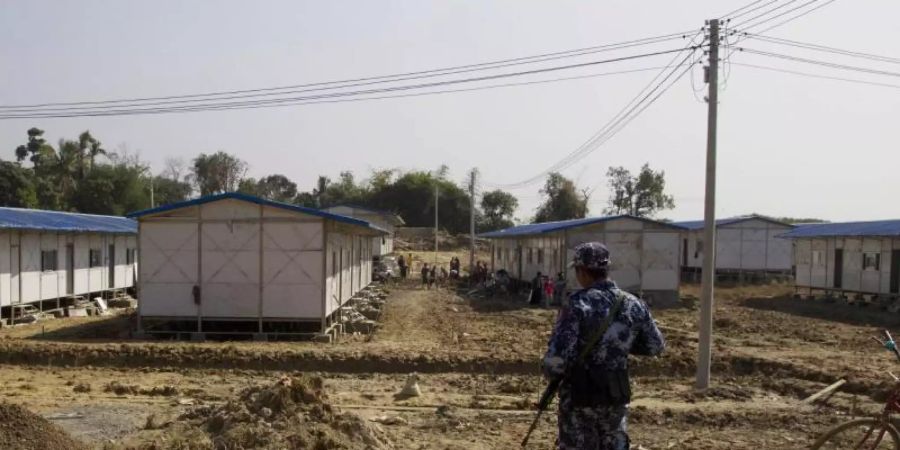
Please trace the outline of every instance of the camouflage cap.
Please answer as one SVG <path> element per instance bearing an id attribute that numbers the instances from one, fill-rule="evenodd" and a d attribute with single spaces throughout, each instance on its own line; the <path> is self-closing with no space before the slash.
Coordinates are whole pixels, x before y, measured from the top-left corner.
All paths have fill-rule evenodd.
<path id="1" fill-rule="evenodd" d="M 599 242 L 587 242 L 575 246 L 573 259 L 569 266 L 572 267 L 581 267 L 589 269 L 597 269 L 606 267 L 610 264 L 609 252 L 606 246 Z"/>

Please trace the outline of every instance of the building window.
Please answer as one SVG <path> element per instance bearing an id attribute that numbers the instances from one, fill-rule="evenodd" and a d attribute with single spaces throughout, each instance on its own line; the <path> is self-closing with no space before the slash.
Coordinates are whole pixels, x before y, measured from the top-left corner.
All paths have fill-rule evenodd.
<path id="1" fill-rule="evenodd" d="M 812 266 L 819 267 L 823 266 L 825 265 L 825 261 L 823 252 L 821 251 L 814 250 L 813 252 L 812 250 Z"/>
<path id="2" fill-rule="evenodd" d="M 538 249 L 537 254 L 537 263 L 539 264 L 543 264 L 544 260 L 544 253 L 542 249 Z"/>
<path id="3" fill-rule="evenodd" d="M 702 240 L 698 240 L 696 241 L 695 250 L 695 258 L 700 254 L 702 253 L 704 249 L 703 242 Z"/>
<path id="4" fill-rule="evenodd" d="M 880 253 L 874 252 L 867 252 L 863 254 L 863 270 L 880 271 Z"/>
<path id="5" fill-rule="evenodd" d="M 136 259 L 136 249 L 130 248 L 126 250 L 126 264 L 130 265 L 135 263 Z"/>
<path id="6" fill-rule="evenodd" d="M 533 262 L 533 249 L 529 248 L 527 254 L 527 262 L 528 264 L 532 264 Z"/>
<path id="7" fill-rule="evenodd" d="M 102 267 L 102 252 L 98 249 L 89 249 L 89 265 L 91 268 L 98 267 Z"/>
<path id="8" fill-rule="evenodd" d="M 502 259 L 502 249 L 500 249 L 498 248 L 496 252 L 496 257 L 497 261 L 501 261 Z"/>
<path id="9" fill-rule="evenodd" d="M 41 251 L 41 271 L 56 271 L 58 267 L 57 250 L 48 250 L 46 251 Z"/>

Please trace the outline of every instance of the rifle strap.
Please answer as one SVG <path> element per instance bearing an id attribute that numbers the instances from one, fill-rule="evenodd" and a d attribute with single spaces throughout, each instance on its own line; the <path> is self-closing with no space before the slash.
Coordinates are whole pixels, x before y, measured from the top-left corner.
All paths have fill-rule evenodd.
<path id="1" fill-rule="evenodd" d="M 625 292 L 619 289 L 615 289 L 615 299 L 613 303 L 610 307 L 606 316 L 597 329 L 586 342 L 576 361 L 576 365 L 584 362 L 588 355 L 593 349 L 602 339 L 614 319 L 618 314 L 625 300 L 626 296 Z"/>

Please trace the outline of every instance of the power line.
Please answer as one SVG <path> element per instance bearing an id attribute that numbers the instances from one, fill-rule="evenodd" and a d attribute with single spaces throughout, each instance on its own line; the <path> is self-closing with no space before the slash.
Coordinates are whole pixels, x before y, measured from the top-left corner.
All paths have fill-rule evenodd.
<path id="1" fill-rule="evenodd" d="M 27 118 L 48 118 L 123 115 L 213 110 L 222 109 L 238 109 L 251 106 L 276 105 L 291 102 L 356 96 L 419 89 L 474 82 L 551 72 L 638 59 L 684 51 L 683 48 L 674 49 L 595 61 L 516 72 L 483 76 L 479 77 L 442 81 L 438 82 L 355 91 L 329 93 L 303 97 L 293 97 L 274 99 L 219 103 L 211 103 L 199 105 L 166 107 L 162 108 L 138 108 L 110 109 L 98 111 L 51 112 L 45 111 L 30 113 L 0 115 L 0 119 Z"/>
<path id="2" fill-rule="evenodd" d="M 761 26 L 774 20 L 813 4 L 820 0 L 810 0 L 800 5 L 754 24 L 746 25 L 755 19 L 749 19 L 734 27 L 744 27 L 745 30 Z M 782 26 L 788 23 L 805 16 L 832 3 L 837 0 L 828 0 L 823 3 L 788 19 L 759 31 L 757 33 L 764 33 L 775 28 Z M 788 3 L 772 9 L 761 15 L 767 15 L 781 8 L 797 1 L 798 0 L 790 0 Z"/>
<path id="3" fill-rule="evenodd" d="M 705 43 L 706 38 L 696 47 L 693 46 L 695 39 L 705 30 L 701 29 L 698 33 L 694 35 L 685 50 L 691 49 L 691 52 L 664 77 L 656 86 L 651 88 L 660 78 L 666 71 L 664 69 L 648 82 L 646 86 L 633 97 L 631 101 L 624 106 L 610 121 L 606 126 L 596 133 L 593 137 L 574 152 L 570 154 L 571 162 L 564 159 L 550 168 L 544 171 L 543 175 L 532 178 L 539 180 L 542 176 L 554 171 L 564 169 L 582 157 L 584 153 L 584 146 L 589 144 L 593 140 L 597 139 L 603 134 L 609 132 L 629 114 L 633 112 L 638 106 L 653 94 L 657 90 L 673 75 L 677 68 L 683 65 L 690 59 L 689 70 L 693 64 L 693 57 L 697 49 Z M 676 54 L 668 65 L 671 66 L 678 58 L 680 54 Z M 644 95 L 643 99 L 640 95 Z"/>
<path id="4" fill-rule="evenodd" d="M 732 64 L 734 65 L 758 69 L 784 73 L 815 78 L 825 79 L 839 81 L 849 82 L 868 85 L 900 89 L 900 85 L 875 82 L 863 80 L 838 77 L 816 74 L 806 72 L 796 71 L 760 65 L 733 62 Z"/>
<path id="5" fill-rule="evenodd" d="M 860 72 L 887 76 L 900 77 L 900 73 L 869 68 L 835 63 L 831 62 L 805 58 L 777 53 L 756 50 L 742 47 L 737 50 L 752 54 L 754 54 L 792 61 L 823 66 L 836 69 L 856 71 Z"/>
<path id="6" fill-rule="evenodd" d="M 895 64 L 900 64 L 900 58 L 897 58 L 854 51 L 831 47 L 815 44 L 780 38 L 761 35 L 757 33 L 751 33 L 743 32 L 742 35 L 748 38 L 776 44 L 801 48 L 822 52 L 826 52 L 848 56 Z"/>
<path id="7" fill-rule="evenodd" d="M 342 80 L 263 88 L 153 97 L 133 98 L 92 101 L 47 103 L 26 105 L 12 105 L 0 106 L 0 110 L 35 109 L 59 106 L 109 105 L 125 103 L 177 100 L 169 103 L 177 103 L 186 102 L 190 99 L 201 99 L 196 101 L 222 100 L 244 96 L 251 97 L 335 89 L 442 76 L 484 70 L 489 70 L 525 64 L 529 64 L 616 50 L 638 46 L 655 44 L 672 40 L 686 38 L 687 31 L 610 44 L 509 59 L 420 71 Z M 314 88 L 301 91 L 286 91 L 300 88 Z M 238 97 L 212 98 L 205 97 L 221 97 L 233 95 Z M 143 106 L 150 106 L 155 104 L 147 104 Z"/>
<path id="8" fill-rule="evenodd" d="M 731 16 L 734 12 L 740 11 L 740 9 L 719 18 L 721 19 L 729 16 L 726 21 L 731 21 L 739 18 L 770 5 L 778 1 L 779 0 L 771 0 L 766 3 L 755 8 L 749 10 L 737 15 Z M 753 3 L 753 4 L 758 3 L 758 1 Z"/>
<path id="9" fill-rule="evenodd" d="M 834 2 L 836 0 L 828 0 L 824 3 L 816 7 L 801 13 L 795 16 L 759 31 L 756 33 L 761 34 L 773 29 L 784 25 L 805 16 Z M 757 27 L 797 10 L 805 7 L 814 3 L 819 0 L 810 0 L 804 4 L 762 21 L 756 24 L 750 25 L 745 29 Z M 744 35 L 738 38 L 731 46 L 738 44 L 747 39 L 746 32 L 743 32 Z M 733 50 L 726 55 L 724 61 L 728 61 L 730 57 L 736 50 Z M 752 20 L 751 19 L 731 28 L 733 28 L 744 25 Z M 775 11 L 776 7 L 764 14 L 768 14 Z M 735 31 L 730 34 L 735 34 L 740 33 L 739 31 Z M 792 0 L 788 4 L 792 3 L 797 0 Z"/>
<path id="10" fill-rule="evenodd" d="M 764 33 L 773 29 L 781 26 L 799 18 L 809 14 L 832 3 L 837 0 L 827 0 L 826 2 L 818 6 L 796 16 L 782 22 L 766 28 L 758 32 L 760 33 Z M 814 1 L 809 3 L 813 3 L 815 0 Z"/>
<path id="11" fill-rule="evenodd" d="M 605 125 L 582 145 L 558 162 L 536 175 L 520 182 L 508 184 L 492 184 L 493 187 L 512 189 L 532 184 L 541 181 L 543 177 L 552 172 L 563 170 L 591 152 L 610 139 L 657 100 L 660 96 L 692 69 L 692 64 L 687 64 L 687 70 L 683 71 L 672 83 L 661 91 L 647 103 L 643 103 L 651 96 L 681 67 L 692 57 L 697 47 L 689 46 L 683 50 L 691 50 L 682 61 L 652 89 L 648 90 L 665 71 L 661 72 L 643 89 L 621 110 Z M 692 39 L 691 44 L 696 38 L 696 34 Z"/>
<path id="12" fill-rule="evenodd" d="M 470 92 L 502 88 L 546 84 L 567 81 L 587 79 L 600 77 L 649 71 L 675 67 L 669 64 L 668 66 L 657 66 L 617 71 L 595 73 L 583 75 L 532 81 L 497 84 L 468 88 L 432 91 L 402 94 L 342 99 L 338 100 L 307 101 L 297 100 L 299 101 L 273 105 L 263 105 L 249 106 L 245 108 L 220 108 L 215 110 L 244 109 L 255 109 L 263 107 L 279 107 L 300 106 L 316 104 L 328 104 L 391 99 L 414 97 L 452 93 Z M 194 112 L 192 109 L 183 111 L 170 111 L 173 112 Z"/>
<path id="13" fill-rule="evenodd" d="M 787 2 L 775 7 L 765 11 L 757 15 L 745 20 L 739 24 L 733 25 L 733 27 L 739 27 L 752 22 L 758 19 L 768 15 L 780 9 L 790 5 L 798 1 L 799 0 L 788 0 Z M 813 0 L 811 1 L 817 1 Z"/>

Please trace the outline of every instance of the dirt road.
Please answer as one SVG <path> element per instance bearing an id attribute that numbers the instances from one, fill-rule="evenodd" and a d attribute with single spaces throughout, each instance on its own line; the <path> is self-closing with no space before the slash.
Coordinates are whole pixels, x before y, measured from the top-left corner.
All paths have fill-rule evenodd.
<path id="1" fill-rule="evenodd" d="M 149 417 L 164 421 L 203 405 L 225 404 L 246 386 L 267 383 L 295 370 L 322 374 L 331 402 L 337 409 L 356 413 L 378 425 L 398 448 L 473 449 L 514 448 L 534 413 L 530 409 L 544 384 L 536 369 L 556 312 L 526 307 L 522 299 L 489 300 L 470 298 L 450 290 L 426 291 L 411 283 L 394 288 L 374 338 L 349 337 L 336 344 L 235 342 L 231 343 L 140 342 L 127 339 L 128 316 L 55 321 L 0 331 L 0 398 L 27 406 L 99 448 L 107 441 L 134 443 L 157 438 L 160 430 L 142 431 Z M 818 432 L 851 415 L 873 411 L 889 383 L 883 373 L 897 364 L 868 339 L 882 327 L 898 329 L 900 321 L 884 312 L 851 306 L 791 299 L 789 287 L 775 285 L 749 288 L 719 288 L 717 294 L 714 359 L 714 389 L 697 393 L 692 387 L 696 353 L 696 310 L 676 309 L 653 312 L 667 333 L 668 351 L 660 358 L 633 360 L 635 398 L 629 423 L 635 443 L 647 448 L 734 449 L 804 448 Z M 849 381 L 825 405 L 802 406 L 799 400 L 842 377 Z M 553 437 L 555 416 L 551 412 L 538 428 L 533 448 L 547 448 Z M 395 398 L 412 371 L 419 372 L 422 397 Z M 109 389 L 111 382 L 126 384 L 127 389 Z"/>

